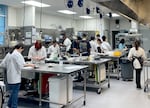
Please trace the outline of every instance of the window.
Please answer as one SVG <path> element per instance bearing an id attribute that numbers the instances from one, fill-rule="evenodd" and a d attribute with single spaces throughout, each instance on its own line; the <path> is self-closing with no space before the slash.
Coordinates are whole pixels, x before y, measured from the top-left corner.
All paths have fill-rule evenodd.
<path id="1" fill-rule="evenodd" d="M 3 5 L 0 5 L 0 45 L 3 45 L 5 40 L 4 41 L 5 31 L 6 27 L 5 29 L 6 25 L 7 11 L 7 6 Z"/>

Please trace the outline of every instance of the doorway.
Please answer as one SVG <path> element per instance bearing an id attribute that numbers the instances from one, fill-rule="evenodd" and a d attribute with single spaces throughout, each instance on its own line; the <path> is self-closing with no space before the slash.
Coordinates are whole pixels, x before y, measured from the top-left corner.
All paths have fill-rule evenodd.
<path id="1" fill-rule="evenodd" d="M 120 33 L 118 32 L 120 31 L 112 31 L 112 49 L 115 49 L 116 48 L 115 43 L 115 38 L 116 34 Z"/>

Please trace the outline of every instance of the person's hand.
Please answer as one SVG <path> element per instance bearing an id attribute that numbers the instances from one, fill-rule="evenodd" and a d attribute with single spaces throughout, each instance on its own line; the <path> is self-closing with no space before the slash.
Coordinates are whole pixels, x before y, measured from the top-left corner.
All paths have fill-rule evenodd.
<path id="1" fill-rule="evenodd" d="M 34 68 L 35 66 L 35 64 L 27 63 L 23 66 L 27 67 L 31 67 Z"/>
<path id="2" fill-rule="evenodd" d="M 58 44 L 61 46 L 63 46 L 63 44 L 61 43 Z"/>
<path id="3" fill-rule="evenodd" d="M 42 57 L 37 57 L 37 61 L 38 59 L 39 61 L 43 59 Z"/>
<path id="4" fill-rule="evenodd" d="M 33 60 L 38 60 L 39 57 L 32 57 Z"/>
<path id="5" fill-rule="evenodd" d="M 34 68 L 35 66 L 35 64 L 29 64 L 30 67 Z"/>

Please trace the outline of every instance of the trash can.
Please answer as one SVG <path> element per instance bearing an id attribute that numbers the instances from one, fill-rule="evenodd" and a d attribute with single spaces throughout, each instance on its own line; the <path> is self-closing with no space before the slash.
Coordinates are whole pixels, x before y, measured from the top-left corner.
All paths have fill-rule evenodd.
<path id="1" fill-rule="evenodd" d="M 133 69 L 132 62 L 130 61 L 126 58 L 121 58 L 120 60 L 121 72 L 121 76 L 123 80 L 133 80 Z"/>
<path id="2" fill-rule="evenodd" d="M 56 77 L 51 77 L 48 79 L 49 83 L 49 89 L 50 87 L 49 92 L 49 100 L 52 102 L 54 102 L 62 104 L 68 104 L 66 103 L 67 99 L 66 94 L 67 96 L 66 92 L 67 90 L 66 85 L 67 87 L 66 82 L 67 79 L 63 76 L 54 76 Z M 73 100 L 72 99 L 73 93 L 73 84 L 72 77 L 69 77 L 69 83 L 68 88 L 69 86 L 69 92 L 68 90 L 69 94 L 69 101 Z M 58 105 L 50 103 L 49 106 L 51 108 L 61 108 L 62 106 L 63 105 Z"/>

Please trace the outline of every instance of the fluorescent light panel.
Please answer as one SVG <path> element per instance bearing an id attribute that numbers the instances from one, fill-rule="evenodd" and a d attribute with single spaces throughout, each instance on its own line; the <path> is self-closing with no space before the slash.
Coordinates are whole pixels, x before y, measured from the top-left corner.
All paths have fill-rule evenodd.
<path id="1" fill-rule="evenodd" d="M 58 10 L 57 12 L 65 14 L 70 14 L 68 15 L 75 14 L 77 13 L 69 10 Z"/>
<path id="2" fill-rule="evenodd" d="M 118 17 L 121 16 L 115 13 L 112 13 L 112 17 Z M 109 14 L 105 14 L 108 16 L 109 16 Z"/>
<path id="3" fill-rule="evenodd" d="M 34 6 L 39 7 L 50 7 L 51 5 L 46 4 L 35 1 L 33 1 L 29 0 L 31 1 L 24 1 L 20 2 L 25 4 Z"/>
<path id="4" fill-rule="evenodd" d="M 79 16 L 80 18 L 89 19 L 93 18 L 94 17 L 88 16 Z"/>

